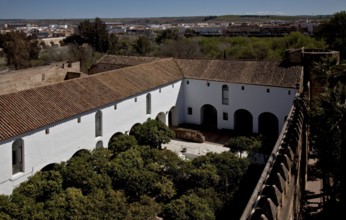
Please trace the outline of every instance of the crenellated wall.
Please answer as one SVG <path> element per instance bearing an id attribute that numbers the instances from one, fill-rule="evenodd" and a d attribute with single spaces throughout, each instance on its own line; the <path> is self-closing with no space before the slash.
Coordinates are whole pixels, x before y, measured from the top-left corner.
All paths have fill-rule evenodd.
<path id="1" fill-rule="evenodd" d="M 301 207 L 301 197 L 305 184 L 306 150 L 308 148 L 306 140 L 306 126 L 305 121 L 306 105 L 303 97 L 297 97 L 291 109 L 289 116 L 286 121 L 283 129 L 270 156 L 254 191 L 241 217 L 242 220 L 255 220 L 259 219 L 264 220 L 284 220 L 299 219 Z"/>

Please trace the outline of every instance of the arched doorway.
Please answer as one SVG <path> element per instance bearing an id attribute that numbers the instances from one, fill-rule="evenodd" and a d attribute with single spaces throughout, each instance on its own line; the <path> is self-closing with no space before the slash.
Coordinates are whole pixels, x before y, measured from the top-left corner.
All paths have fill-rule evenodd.
<path id="1" fill-rule="evenodd" d="M 216 108 L 211 105 L 207 104 L 201 107 L 201 126 L 205 129 L 217 129 L 217 112 Z"/>
<path id="2" fill-rule="evenodd" d="M 253 118 L 252 114 L 248 111 L 244 109 L 238 109 L 234 114 L 234 128 L 235 132 L 239 135 L 246 136 L 252 135 L 253 133 Z"/>
<path id="3" fill-rule="evenodd" d="M 176 117 L 177 111 L 176 113 L 176 108 L 175 106 L 171 108 L 168 114 L 168 125 L 169 127 L 176 126 L 177 126 L 176 118 L 177 116 Z"/>
<path id="4" fill-rule="evenodd" d="M 90 155 L 90 151 L 85 149 L 81 149 L 79 150 L 75 153 L 73 155 L 71 158 L 80 157 L 81 156 Z"/>
<path id="5" fill-rule="evenodd" d="M 279 133 L 279 122 L 277 117 L 273 114 L 268 112 L 263 112 L 265 113 L 260 114 L 258 120 L 258 130 L 261 135 L 265 138 L 265 140 L 270 147 L 273 147 L 278 137 Z"/>
<path id="6" fill-rule="evenodd" d="M 47 165 L 41 169 L 42 172 L 55 170 L 60 166 L 56 163 L 52 163 Z"/>
<path id="7" fill-rule="evenodd" d="M 116 132 L 118 133 L 113 134 L 108 143 L 108 149 L 110 145 L 116 137 L 124 133 L 120 132 Z"/>
<path id="8" fill-rule="evenodd" d="M 103 148 L 103 141 L 98 141 L 96 144 L 96 148 Z"/>
<path id="9" fill-rule="evenodd" d="M 156 116 L 155 120 L 161 121 L 162 123 L 166 124 L 166 116 L 164 112 L 161 112 Z"/>
<path id="10" fill-rule="evenodd" d="M 133 129 L 136 127 L 142 125 L 139 123 L 137 123 L 133 125 L 130 130 L 129 135 L 133 135 Z"/>

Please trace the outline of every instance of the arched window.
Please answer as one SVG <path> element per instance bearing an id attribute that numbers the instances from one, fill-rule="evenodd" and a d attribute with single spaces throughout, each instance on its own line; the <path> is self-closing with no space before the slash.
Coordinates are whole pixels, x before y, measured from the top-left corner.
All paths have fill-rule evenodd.
<path id="1" fill-rule="evenodd" d="M 151 114 L 151 95 L 149 92 L 146 97 L 146 114 Z"/>
<path id="2" fill-rule="evenodd" d="M 96 144 L 96 148 L 103 148 L 103 142 L 102 141 L 98 141 Z"/>
<path id="3" fill-rule="evenodd" d="M 229 99 L 228 90 L 229 90 L 227 85 L 223 85 L 222 88 L 222 104 L 224 105 L 228 105 L 229 103 Z"/>
<path id="4" fill-rule="evenodd" d="M 102 113 L 101 111 L 97 111 L 95 115 L 95 136 L 97 137 L 102 136 Z"/>
<path id="5" fill-rule="evenodd" d="M 23 144 L 23 140 L 21 139 L 17 139 L 17 140 L 13 142 L 12 147 L 12 173 L 14 174 L 25 171 L 24 170 L 23 159 L 24 159 L 23 156 L 24 155 L 23 152 L 24 149 Z"/>

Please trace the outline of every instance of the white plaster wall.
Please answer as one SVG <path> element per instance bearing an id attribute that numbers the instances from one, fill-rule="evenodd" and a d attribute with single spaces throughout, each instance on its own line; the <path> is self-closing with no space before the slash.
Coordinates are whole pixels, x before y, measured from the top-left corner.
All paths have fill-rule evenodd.
<path id="1" fill-rule="evenodd" d="M 261 113 L 268 112 L 272 113 L 279 119 L 279 132 L 283 126 L 285 117 L 286 117 L 292 105 L 296 93 L 296 89 L 287 88 L 269 87 L 252 85 L 229 83 L 225 83 L 212 81 L 196 80 L 186 79 L 184 82 L 185 108 L 182 113 L 185 115 L 185 122 L 195 124 L 201 124 L 201 107 L 206 104 L 210 104 L 216 108 L 218 116 L 218 128 L 233 129 L 234 127 L 234 113 L 239 109 L 244 109 L 250 112 L 253 117 L 253 129 L 256 134 L 258 131 L 258 118 Z M 228 85 L 229 91 L 229 105 L 222 105 L 222 85 Z M 228 112 L 228 121 L 223 120 L 223 112 Z M 187 115 L 187 108 L 192 106 L 192 115 Z M 267 89 L 271 89 L 269 93 L 267 93 Z M 244 86 L 244 90 L 241 90 L 242 86 Z M 209 82 L 209 87 L 207 86 L 207 82 Z M 190 84 L 186 84 L 188 80 Z"/>
<path id="2" fill-rule="evenodd" d="M 95 148 L 97 142 L 102 141 L 104 147 L 107 147 L 109 139 L 117 132 L 129 132 L 132 126 L 137 123 L 142 123 L 149 118 L 155 118 L 159 113 L 163 112 L 167 118 L 165 120 L 168 124 L 168 113 L 174 105 L 177 113 L 173 119 L 175 125 L 185 122 L 189 123 L 200 124 L 201 116 L 201 107 L 206 104 L 212 105 L 217 109 L 218 115 L 218 129 L 222 128 L 233 129 L 234 125 L 233 115 L 236 110 L 241 109 L 248 110 L 253 116 L 253 124 L 254 132 L 258 132 L 258 116 L 264 112 L 270 112 L 277 116 L 279 123 L 279 129 L 283 127 L 285 117 L 288 113 L 295 97 L 296 90 L 292 89 L 247 85 L 209 81 L 210 87 L 207 86 L 207 81 L 201 80 L 190 80 L 188 85 L 185 80 L 157 88 L 119 102 L 113 103 L 105 107 L 83 114 L 49 127 L 49 134 L 45 134 L 45 128 L 38 130 L 26 135 L 14 138 L 5 142 L 0 143 L 0 194 L 8 194 L 12 193 L 13 188 L 44 167 L 49 164 L 68 160 L 78 151 L 82 149 L 90 150 Z M 24 142 L 24 172 L 12 175 L 12 142 L 21 137 Z M 102 123 L 103 131 L 101 137 L 95 137 L 95 114 L 97 110 L 102 110 Z M 222 85 L 229 85 L 229 105 L 222 105 Z M 151 114 L 146 114 L 146 95 L 150 92 L 152 104 Z M 222 116 L 223 112 L 228 112 L 228 121 L 223 121 Z M 193 111 L 192 115 L 187 115 L 187 107 L 192 107 Z M 79 116 L 81 118 L 81 122 L 76 121 Z M 269 87 L 270 92 L 266 93 Z M 244 85 L 244 90 L 240 89 Z M 290 89 L 290 95 L 287 93 Z M 113 107 L 116 103 L 116 109 Z"/>
<path id="3" fill-rule="evenodd" d="M 68 160 L 78 151 L 82 149 L 90 150 L 94 149 L 98 141 L 102 141 L 104 147 L 108 147 L 108 142 L 114 133 L 129 131 L 135 123 L 142 123 L 149 118 L 154 118 L 161 112 L 166 113 L 166 122 L 168 122 L 168 113 L 173 106 L 179 107 L 177 101 L 181 87 L 181 82 L 175 82 L 174 87 L 170 84 L 136 96 L 137 102 L 134 101 L 135 97 L 130 98 L 90 112 L 62 122 L 53 126 L 44 128 L 23 136 L 17 137 L 0 144 L 0 194 L 11 194 L 13 189 L 32 175 L 46 166 L 53 163 L 58 163 Z M 12 176 L 12 145 L 15 140 L 22 138 L 24 145 L 24 172 L 18 173 Z M 102 113 L 102 123 L 103 131 L 101 137 L 95 137 L 95 114 L 99 109 Z M 152 108 L 152 114 L 146 115 L 146 95 L 151 92 Z M 49 128 L 49 133 L 44 132 L 46 128 Z M 79 116 L 81 120 L 79 124 L 77 120 Z M 116 103 L 117 109 L 113 108 Z"/>
<path id="4" fill-rule="evenodd" d="M 104 146 L 107 146 L 110 139 L 115 132 L 120 132 L 124 133 L 129 132 L 132 126 L 137 123 L 143 123 L 149 118 L 155 119 L 158 114 L 162 112 L 166 115 L 166 124 L 168 124 L 168 113 L 171 109 L 173 107 L 179 108 L 179 103 L 177 103 L 178 96 L 180 92 L 181 82 L 176 82 L 172 88 L 172 84 L 158 88 L 154 90 L 135 96 L 121 102 L 115 103 L 107 108 L 102 110 L 103 114 L 103 126 L 104 130 L 103 137 L 103 142 Z M 151 114 L 146 114 L 146 97 L 149 92 L 151 95 Z M 114 110 L 114 104 L 118 105 Z M 135 102 L 135 98 L 137 98 L 137 102 Z"/>

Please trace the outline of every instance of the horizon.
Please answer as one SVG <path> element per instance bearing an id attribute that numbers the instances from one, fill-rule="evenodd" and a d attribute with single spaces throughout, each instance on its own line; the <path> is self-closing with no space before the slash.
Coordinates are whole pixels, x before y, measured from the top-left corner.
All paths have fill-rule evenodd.
<path id="1" fill-rule="evenodd" d="M 98 17 L 108 19 L 154 18 L 177 17 L 223 16 L 231 15 L 238 16 L 242 15 L 271 16 L 310 16 L 331 15 L 346 9 L 346 1 L 342 0 L 306 0 L 302 1 L 296 0 L 287 1 L 267 0 L 257 1 L 259 0 L 235 0 L 231 1 L 217 0 L 212 1 L 204 0 L 179 0 L 164 2 L 157 0 L 148 0 L 144 2 L 139 0 L 129 0 L 125 1 L 119 0 L 101 0 L 97 1 L 91 0 L 76 0 L 72 1 L 62 0 L 58 2 L 51 0 L 36 0 L 33 2 L 25 0 L 1 0 L 0 5 L 0 19 L 14 19 L 36 20 L 47 19 L 86 19 Z"/>
<path id="2" fill-rule="evenodd" d="M 236 16 L 257 16 L 262 17 L 260 16 L 290 17 L 304 17 L 302 16 L 311 17 L 327 16 L 331 16 L 334 14 L 324 14 L 308 15 L 304 14 L 298 15 L 286 15 L 266 14 L 261 15 L 253 14 L 226 14 L 222 15 L 205 15 L 185 16 L 172 16 L 152 17 L 96 17 L 66 18 L 0 18 L 0 20 L 80 20 L 87 19 L 91 20 L 96 18 L 105 19 L 151 19 L 172 18 L 182 18 L 187 17 L 185 18 L 194 17 L 202 17 L 215 16 L 219 17 L 232 16 L 238 17 Z"/>

